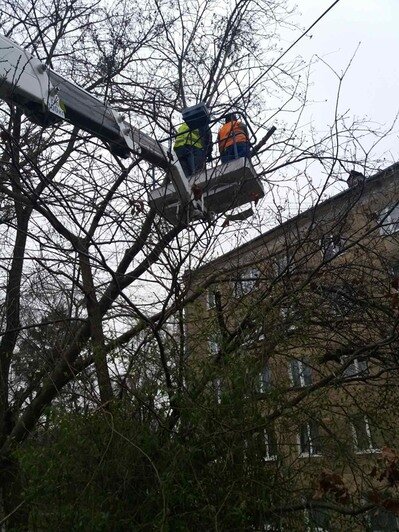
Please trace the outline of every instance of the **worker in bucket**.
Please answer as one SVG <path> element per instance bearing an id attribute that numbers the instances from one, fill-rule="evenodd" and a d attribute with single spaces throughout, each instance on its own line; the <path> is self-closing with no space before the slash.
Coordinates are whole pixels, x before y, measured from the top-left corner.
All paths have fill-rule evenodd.
<path id="1" fill-rule="evenodd" d="M 174 145 L 174 150 L 178 158 L 184 172 L 187 177 L 203 170 L 205 166 L 206 159 L 209 161 L 212 157 L 212 143 L 211 132 L 208 126 L 202 128 L 191 130 L 187 124 L 185 122 L 179 127 Z"/>
<path id="2" fill-rule="evenodd" d="M 234 113 L 230 113 L 225 116 L 225 124 L 220 129 L 218 135 L 218 143 L 222 164 L 242 157 L 250 158 L 250 146 L 247 128 L 241 121 L 239 121 Z"/>

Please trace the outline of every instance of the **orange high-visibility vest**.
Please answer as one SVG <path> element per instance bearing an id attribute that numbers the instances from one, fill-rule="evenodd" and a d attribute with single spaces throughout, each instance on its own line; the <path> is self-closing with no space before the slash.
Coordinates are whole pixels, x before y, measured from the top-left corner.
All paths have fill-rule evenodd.
<path id="1" fill-rule="evenodd" d="M 219 149 L 220 153 L 230 146 L 239 143 L 248 142 L 248 138 L 243 129 L 242 128 L 242 123 L 236 120 L 235 121 L 231 121 L 223 125 L 219 131 L 218 136 Z"/>

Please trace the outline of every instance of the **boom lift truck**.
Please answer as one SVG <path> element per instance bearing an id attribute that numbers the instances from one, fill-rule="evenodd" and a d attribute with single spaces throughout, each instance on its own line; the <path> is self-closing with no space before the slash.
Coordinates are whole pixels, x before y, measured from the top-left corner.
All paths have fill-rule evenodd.
<path id="1" fill-rule="evenodd" d="M 263 188 L 249 159 L 240 158 L 194 175 L 187 179 L 174 152 L 165 150 L 157 141 L 125 121 L 120 114 L 80 87 L 60 76 L 11 40 L 0 35 L 0 98 L 20 107 L 29 120 L 44 127 L 56 124 L 64 120 L 104 141 L 114 155 L 125 158 L 134 153 L 152 165 L 165 171 L 171 183 L 157 188 L 149 192 L 149 204 L 172 224 L 187 223 L 196 219 L 208 219 L 211 213 L 220 214 L 264 196 Z M 183 111 L 183 117 L 191 128 L 209 122 L 209 112 L 203 103 Z"/>

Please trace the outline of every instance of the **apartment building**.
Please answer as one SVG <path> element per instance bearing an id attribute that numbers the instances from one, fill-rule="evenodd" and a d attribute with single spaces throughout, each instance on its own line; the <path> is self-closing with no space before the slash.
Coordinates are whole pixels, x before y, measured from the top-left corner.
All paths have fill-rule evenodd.
<path id="1" fill-rule="evenodd" d="M 399 440 L 398 340 L 399 302 L 399 163 L 366 178 L 354 171 L 349 176 L 347 189 L 196 270 L 186 275 L 187 289 L 201 295 L 186 311 L 187 342 L 191 362 L 189 379 L 206 381 L 215 418 L 224 426 L 228 451 L 241 466 L 245 480 L 257 468 L 274 480 L 261 494 L 269 499 L 256 508 L 256 530 L 353 530 L 387 531 L 399 530 L 396 471 Z"/>

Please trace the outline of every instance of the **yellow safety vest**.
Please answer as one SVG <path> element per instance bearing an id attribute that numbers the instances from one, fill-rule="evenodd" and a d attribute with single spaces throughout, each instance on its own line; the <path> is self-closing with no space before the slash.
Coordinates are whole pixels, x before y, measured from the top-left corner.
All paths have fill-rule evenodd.
<path id="1" fill-rule="evenodd" d="M 203 148 L 202 140 L 198 129 L 190 130 L 189 126 L 185 122 L 179 127 L 174 146 L 174 149 L 179 148 L 186 146 L 191 146 L 199 148 Z"/>

